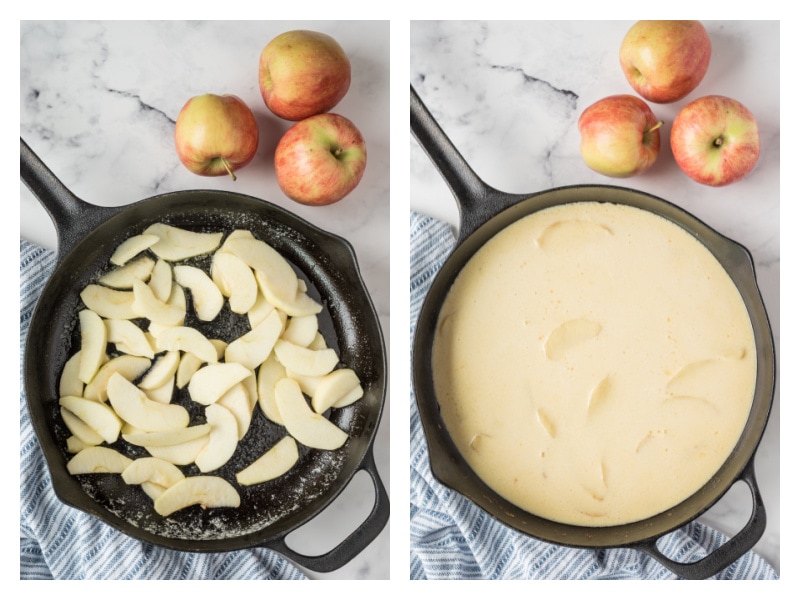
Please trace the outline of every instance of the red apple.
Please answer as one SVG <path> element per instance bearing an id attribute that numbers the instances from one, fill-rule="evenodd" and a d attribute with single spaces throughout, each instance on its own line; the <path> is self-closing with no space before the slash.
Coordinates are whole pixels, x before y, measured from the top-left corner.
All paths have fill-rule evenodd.
<path id="1" fill-rule="evenodd" d="M 660 128 L 663 122 L 658 120 L 648 105 L 639 98 L 632 95 L 613 95 L 600 100 L 586 108 L 579 118 L 578 125 L 581 136 L 580 152 L 586 164 L 596 172 L 613 177 L 629 177 L 649 169 L 657 158 L 660 148 Z"/>
<path id="2" fill-rule="evenodd" d="M 335 113 L 324 113 L 299 121 L 289 128 L 279 141 L 275 153 L 275 170 L 279 186 L 288 197 L 300 203 L 310 205 L 327 205 L 338 201 L 351 192 L 359 183 L 365 170 L 367 157 L 365 141 L 361 133 L 351 121 Z"/>
<path id="3" fill-rule="evenodd" d="M 679 111 L 672 126 L 670 141 L 673 155 L 679 167 L 690 177 L 700 183 L 711 186 L 723 186 L 739 180 L 746 176 L 756 165 L 760 151 L 760 142 L 757 122 L 752 113 L 738 101 L 719 95 L 710 95 L 692 101 Z"/>
<path id="4" fill-rule="evenodd" d="M 711 42 L 705 27 L 698 21 L 661 20 L 657 21 L 639 21 L 630 28 L 623 40 L 619 54 L 619 60 L 626 78 L 635 91 L 647 100 L 658 103 L 670 103 L 683 98 L 697 87 L 707 72 L 711 55 Z"/>
<path id="5" fill-rule="evenodd" d="M 335 107 L 348 91 L 351 79 L 351 67 L 348 57 L 335 39 L 325 33 L 303 30 L 284 32 L 272 40 L 262 51 L 259 64 L 259 87 L 265 103 L 274 114 L 284 119 L 296 121 L 328 111 Z"/>
<path id="6" fill-rule="evenodd" d="M 248 164 L 256 153 L 259 137 L 257 123 L 251 110 L 241 99 L 233 95 L 204 94 L 191 98 L 182 108 L 177 118 L 174 135 L 177 152 L 182 163 L 193 173 L 206 176 L 216 176 L 228 174 L 236 181 L 234 172 Z"/>

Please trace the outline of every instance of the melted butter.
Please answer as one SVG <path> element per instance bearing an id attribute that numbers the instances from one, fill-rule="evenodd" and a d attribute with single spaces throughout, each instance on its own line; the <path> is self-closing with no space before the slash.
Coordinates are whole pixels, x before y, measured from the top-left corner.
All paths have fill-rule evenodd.
<path id="1" fill-rule="evenodd" d="M 732 280 L 707 249 L 680 227 L 650 212 L 614 204 L 576 203 L 539 211 L 513 224 L 491 239 L 464 267 L 443 304 L 433 348 L 434 384 L 444 422 L 460 452 L 482 480 L 513 504 L 550 520 L 578 525 L 607 526 L 643 520 L 672 507 L 696 492 L 722 465 L 740 437 L 751 408 L 755 382 L 755 341 L 746 308 Z"/>

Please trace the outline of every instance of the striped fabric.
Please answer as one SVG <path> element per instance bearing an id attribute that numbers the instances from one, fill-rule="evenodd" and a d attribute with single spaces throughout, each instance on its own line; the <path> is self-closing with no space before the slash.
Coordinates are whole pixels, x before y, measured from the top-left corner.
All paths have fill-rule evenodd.
<path id="1" fill-rule="evenodd" d="M 411 403 L 410 512 L 410 579 L 677 579 L 674 574 L 643 553 L 629 549 L 585 550 L 556 546 L 521 535 L 495 520 L 457 493 L 439 484 L 431 474 L 424 436 L 412 391 Z M 411 213 L 411 262 L 410 266 L 411 338 L 422 302 L 434 276 L 454 245 L 454 236 L 449 226 L 426 216 Z M 660 539 L 659 548 L 665 555 L 682 562 L 694 562 L 723 544 L 728 538 L 709 527 L 694 522 Z M 721 579 L 778 579 L 777 574 L 767 562 L 750 551 L 714 578 Z"/>
<path id="2" fill-rule="evenodd" d="M 177 552 L 137 541 L 82 512 L 63 505 L 54 494 L 44 458 L 29 419 L 23 387 L 23 349 L 35 302 L 55 265 L 54 254 L 50 251 L 21 240 L 20 245 L 20 548 L 20 580 L 65 579 L 192 579 L 305 579 L 304 574 L 282 556 L 267 549 L 255 549 L 215 554 L 200 554 Z"/>

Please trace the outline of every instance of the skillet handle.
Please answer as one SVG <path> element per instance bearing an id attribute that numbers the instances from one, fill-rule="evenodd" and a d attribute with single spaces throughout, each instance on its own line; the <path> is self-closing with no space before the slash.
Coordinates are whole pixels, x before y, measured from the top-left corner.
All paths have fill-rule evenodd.
<path id="1" fill-rule="evenodd" d="M 648 554 L 679 576 L 685 579 L 706 579 L 718 573 L 740 558 L 754 546 L 762 536 L 766 526 L 766 510 L 755 479 L 754 460 L 754 455 L 748 463 L 739 478 L 747 484 L 751 492 L 753 507 L 749 521 L 742 530 L 724 544 L 704 558 L 692 563 L 682 563 L 670 559 L 660 552 L 656 546 L 657 540 L 646 541 L 632 546 Z"/>
<path id="2" fill-rule="evenodd" d="M 58 262 L 81 240 L 90 232 L 108 218 L 116 209 L 92 205 L 80 199 L 69 190 L 31 149 L 24 140 L 20 137 L 20 176 L 26 185 L 47 211 L 55 227 L 58 239 Z"/>
<path id="3" fill-rule="evenodd" d="M 422 101 L 412 85 L 410 107 L 412 133 L 431 160 L 450 188 L 458 204 L 460 215 L 460 223 L 457 244 L 461 243 L 482 224 L 506 208 L 531 195 L 517 195 L 501 192 L 485 183 L 472 169 L 441 128 Z"/>
<path id="4" fill-rule="evenodd" d="M 294 551 L 286 545 L 285 537 L 269 542 L 266 546 L 304 567 L 319 573 L 327 573 L 340 568 L 349 562 L 369 545 L 383 530 L 389 518 L 389 498 L 385 488 L 378 474 L 371 447 L 362 461 L 360 470 L 365 470 L 370 475 L 375 491 L 375 501 L 372 511 L 358 528 L 333 549 L 322 555 L 314 556 L 308 556 Z"/>

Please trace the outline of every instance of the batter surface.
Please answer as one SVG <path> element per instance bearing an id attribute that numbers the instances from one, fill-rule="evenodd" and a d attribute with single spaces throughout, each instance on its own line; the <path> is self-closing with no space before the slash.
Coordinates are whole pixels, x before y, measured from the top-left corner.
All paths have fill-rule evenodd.
<path id="1" fill-rule="evenodd" d="M 751 408 L 756 374 L 755 342 L 750 319 L 735 285 L 712 254 L 682 228 L 648 211 L 621 205 L 581 202 L 538 211 L 501 231 L 469 261 L 451 288 L 441 311 L 433 348 L 434 385 L 444 423 L 462 455 L 482 480 L 507 500 L 531 513 L 559 522 L 587 526 L 608 526 L 646 519 L 675 505 L 699 489 L 718 470 L 737 443 Z"/>

